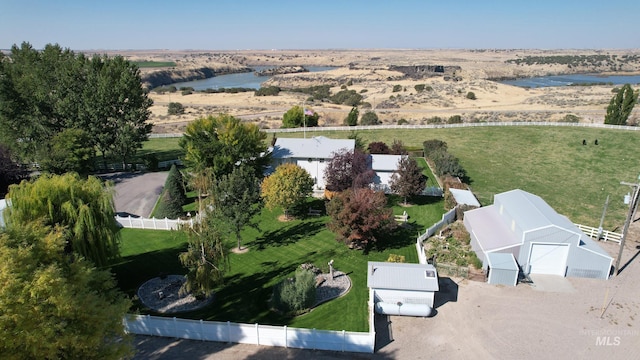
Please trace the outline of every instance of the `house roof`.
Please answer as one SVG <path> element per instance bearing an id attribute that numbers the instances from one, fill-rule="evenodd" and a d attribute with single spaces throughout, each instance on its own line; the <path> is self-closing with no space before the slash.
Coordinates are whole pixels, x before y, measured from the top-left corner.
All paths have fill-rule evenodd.
<path id="1" fill-rule="evenodd" d="M 370 155 L 372 162 L 372 169 L 375 171 L 387 171 L 392 172 L 398 170 L 398 164 L 402 156 L 400 155 L 375 154 L 374 154 Z"/>
<path id="2" fill-rule="evenodd" d="M 413 264 L 385 262 L 368 262 L 367 285 L 369 288 L 382 289 L 405 290 L 430 291 L 438 291 L 439 289 L 437 272 L 434 266 L 429 264 Z"/>
<path id="3" fill-rule="evenodd" d="M 509 228 L 500 212 L 500 207 L 512 217 L 516 225 L 524 232 L 536 230 L 558 228 L 577 234 L 580 238 L 579 248 L 586 249 L 606 257 L 611 257 L 598 244 L 586 235 L 573 223 L 566 217 L 558 213 L 540 197 L 519 189 L 509 191 L 495 195 L 493 205 L 465 212 L 465 218 L 484 252 L 511 247 L 522 243 L 523 239 L 517 238 L 514 232 Z"/>
<path id="4" fill-rule="evenodd" d="M 515 271 L 519 271 L 519 268 L 514 257 L 512 253 L 488 253 L 487 256 L 489 266 L 493 269 L 511 270 Z"/>
<path id="5" fill-rule="evenodd" d="M 278 138 L 273 148 L 272 153 L 272 158 L 301 158 L 324 159 L 328 159 L 332 158 L 334 153 L 344 149 L 351 151 L 355 148 L 355 139 L 332 139 L 321 136 L 306 139 L 300 138 Z"/>
<path id="6" fill-rule="evenodd" d="M 481 247 L 483 252 L 489 252 L 495 250 L 519 245 L 522 243 L 522 239 L 517 238 L 500 216 L 498 208 L 494 205 L 475 209 L 465 212 L 464 216 L 466 221 L 470 226 L 468 230 L 473 232 Z"/>
<path id="7" fill-rule="evenodd" d="M 449 190 L 457 203 L 463 205 L 467 205 L 471 206 L 480 207 L 480 204 L 472 192 L 468 190 L 463 190 L 451 188 Z"/>

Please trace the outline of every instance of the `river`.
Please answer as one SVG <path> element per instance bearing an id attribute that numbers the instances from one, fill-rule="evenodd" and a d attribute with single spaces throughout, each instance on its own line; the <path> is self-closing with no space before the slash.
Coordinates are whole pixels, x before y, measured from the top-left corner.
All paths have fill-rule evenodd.
<path id="1" fill-rule="evenodd" d="M 541 87 L 564 86 L 599 83 L 616 85 L 631 84 L 633 85 L 640 84 L 640 75 L 621 75 L 605 76 L 594 74 L 571 74 L 569 75 L 565 75 L 549 76 L 526 78 L 498 81 L 501 83 L 520 87 L 535 88 Z"/>
<path id="2" fill-rule="evenodd" d="M 248 72 L 246 73 L 240 73 L 216 76 L 211 78 L 186 82 L 175 83 L 171 84 L 177 88 L 186 87 L 191 87 L 195 90 L 215 89 L 226 88 L 246 88 L 259 89 L 262 83 L 270 79 L 273 76 L 258 76 L 254 75 L 254 72 Z M 337 68 L 335 67 L 304 66 L 310 72 L 318 72 L 331 70 Z M 273 66 L 255 66 L 251 68 L 256 71 L 260 71 L 265 69 L 274 68 Z"/>

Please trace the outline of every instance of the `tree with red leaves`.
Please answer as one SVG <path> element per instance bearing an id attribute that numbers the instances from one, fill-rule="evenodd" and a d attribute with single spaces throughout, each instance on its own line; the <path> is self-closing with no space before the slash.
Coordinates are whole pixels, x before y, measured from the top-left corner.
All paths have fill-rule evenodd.
<path id="1" fill-rule="evenodd" d="M 391 177 L 389 184 L 392 192 L 404 198 L 404 204 L 407 205 L 407 198 L 413 196 L 421 194 L 425 187 L 427 178 L 422 172 L 415 159 L 411 158 L 407 156 L 403 156 L 399 162 L 397 171 Z"/>
<path id="2" fill-rule="evenodd" d="M 375 191 L 369 188 L 347 189 L 334 197 L 327 205 L 327 213 L 332 217 L 327 227 L 336 234 L 336 240 L 346 243 L 350 248 L 363 249 L 378 240 L 381 235 L 391 231 L 397 227 L 391 208 L 386 208 L 387 200 L 384 193 Z"/>
<path id="3" fill-rule="evenodd" d="M 388 145 L 383 142 L 373 142 L 368 145 L 368 150 L 370 154 L 390 154 L 390 149 Z"/>
<path id="4" fill-rule="evenodd" d="M 339 192 L 351 188 L 362 188 L 367 187 L 372 183 L 375 173 L 372 169 L 371 164 L 371 158 L 357 149 L 353 151 L 345 150 L 334 153 L 332 158 L 327 164 L 325 172 L 325 181 L 327 190 L 334 192 Z"/>

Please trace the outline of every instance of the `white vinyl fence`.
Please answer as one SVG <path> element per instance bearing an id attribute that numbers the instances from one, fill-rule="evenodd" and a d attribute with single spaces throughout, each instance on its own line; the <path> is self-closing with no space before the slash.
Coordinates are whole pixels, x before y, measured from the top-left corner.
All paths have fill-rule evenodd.
<path id="1" fill-rule="evenodd" d="M 157 230 L 177 230 L 181 224 L 187 224 L 193 227 L 194 219 L 185 220 L 177 219 L 162 219 L 150 218 L 134 217 L 130 216 L 126 217 L 116 216 L 115 218 L 118 223 L 121 226 L 125 228 L 144 229 Z"/>
<path id="2" fill-rule="evenodd" d="M 620 243 L 622 238 L 622 234 L 613 232 L 607 230 L 596 228 L 590 226 L 579 224 L 575 224 L 579 229 L 587 235 L 596 240 L 609 241 Z"/>
<path id="3" fill-rule="evenodd" d="M 368 332 L 364 333 L 360 332 L 338 331 L 292 328 L 285 326 L 277 326 L 254 324 L 245 324 L 229 322 L 221 322 L 160 317 L 145 315 L 127 315 L 124 321 L 126 331 L 135 334 L 169 337 L 197 340 L 261 345 L 321 350 L 373 353 L 375 340 L 375 332 L 373 328 Z"/>
<path id="4" fill-rule="evenodd" d="M 444 214 L 443 213 L 441 220 L 437 222 L 427 229 L 424 234 L 418 236 L 416 242 L 416 248 L 418 255 L 420 264 L 427 264 L 427 259 L 422 245 L 423 241 L 432 236 L 443 226 L 451 223 L 456 220 L 456 212 L 457 206 Z"/>

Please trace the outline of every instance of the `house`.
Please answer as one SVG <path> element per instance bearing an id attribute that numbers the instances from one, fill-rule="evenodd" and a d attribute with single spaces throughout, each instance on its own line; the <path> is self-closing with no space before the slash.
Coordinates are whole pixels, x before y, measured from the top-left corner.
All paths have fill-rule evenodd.
<path id="1" fill-rule="evenodd" d="M 489 279 L 501 278 L 500 283 L 515 284 L 514 261 L 518 266 L 518 270 L 525 274 L 545 274 L 563 276 L 608 279 L 613 259 L 594 241 L 585 234 L 567 218 L 559 214 L 540 197 L 522 190 L 517 189 L 495 195 L 493 205 L 465 212 L 464 224 L 470 235 L 472 248 L 483 263 L 483 269 L 489 272 Z M 491 276 L 492 266 L 503 274 L 496 277 Z M 506 273 L 512 274 L 510 279 L 504 279 Z M 505 255 L 496 256 L 496 253 Z"/>
<path id="2" fill-rule="evenodd" d="M 314 190 L 323 190 L 325 187 L 325 182 L 324 175 L 327 163 L 333 156 L 333 154 L 344 150 L 351 151 L 355 149 L 355 139 L 332 139 L 321 136 L 309 138 L 278 138 L 273 146 L 272 151 L 273 166 L 274 168 L 284 163 L 294 163 L 303 168 L 311 175 L 315 182 Z M 372 168 L 376 173 L 373 183 L 374 188 L 388 189 L 388 186 L 391 175 L 397 170 L 398 163 L 400 159 L 400 155 L 370 155 Z"/>
<path id="3" fill-rule="evenodd" d="M 315 190 L 321 190 L 325 188 L 324 175 L 327 161 L 331 159 L 335 153 L 346 149 L 352 151 L 355 147 L 355 139 L 332 139 L 320 136 L 307 139 L 297 138 L 278 138 L 272 149 L 272 156 L 274 168 L 284 163 L 294 163 L 303 168 L 311 175 L 315 182 Z"/>
<path id="4" fill-rule="evenodd" d="M 414 264 L 387 262 L 368 262 L 367 285 L 373 293 L 376 312 L 381 314 L 415 316 L 431 316 L 434 305 L 435 294 L 439 289 L 438 278 L 436 268 L 429 264 Z"/>

